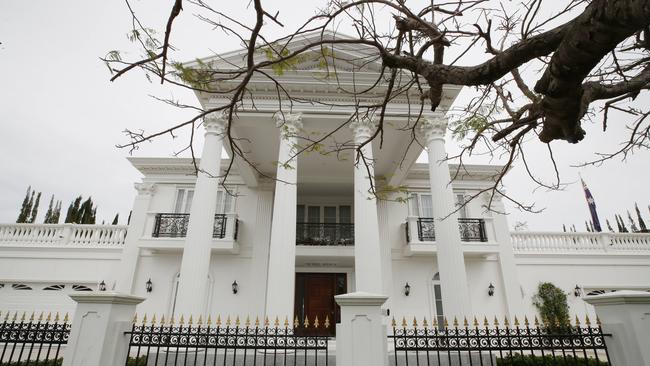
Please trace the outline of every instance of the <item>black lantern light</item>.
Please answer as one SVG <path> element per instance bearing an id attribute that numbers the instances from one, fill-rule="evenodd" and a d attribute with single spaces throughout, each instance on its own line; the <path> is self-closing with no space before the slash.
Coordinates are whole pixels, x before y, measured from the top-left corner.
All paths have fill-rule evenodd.
<path id="1" fill-rule="evenodd" d="M 147 293 L 151 293 L 153 288 L 153 285 L 151 279 L 149 278 L 147 282 L 145 284 L 145 288 Z"/>
<path id="2" fill-rule="evenodd" d="M 494 294 L 495 287 L 494 286 L 491 282 L 488 288 L 488 294 L 489 296 L 493 296 Z"/>
<path id="3" fill-rule="evenodd" d="M 99 284 L 99 288 L 98 286 L 99 291 L 106 291 L 106 285 L 104 280 L 102 280 Z"/>
<path id="4" fill-rule="evenodd" d="M 237 294 L 239 290 L 239 286 L 236 280 L 232 283 L 232 286 L 231 284 L 233 294 Z"/>
<path id="5" fill-rule="evenodd" d="M 574 289 L 574 295 L 575 297 L 579 297 L 581 294 L 582 290 L 580 286 L 579 285 L 575 285 L 577 286 Z"/>
<path id="6" fill-rule="evenodd" d="M 407 281 L 404 287 L 404 294 L 405 296 L 409 296 L 411 288 L 411 287 Z"/>

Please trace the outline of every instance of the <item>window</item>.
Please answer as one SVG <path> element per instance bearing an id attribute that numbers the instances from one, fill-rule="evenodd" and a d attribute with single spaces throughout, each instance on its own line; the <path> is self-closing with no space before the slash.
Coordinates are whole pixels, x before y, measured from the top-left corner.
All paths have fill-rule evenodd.
<path id="1" fill-rule="evenodd" d="M 186 214 L 190 213 L 194 193 L 194 189 L 190 188 L 180 188 L 177 192 L 176 200 L 174 209 L 174 213 L 182 213 Z M 220 189 L 217 194 L 216 210 L 216 214 L 223 214 L 233 212 L 233 200 L 235 192 L 231 189 L 230 192 Z"/>
<path id="2" fill-rule="evenodd" d="M 190 189 L 183 188 L 179 190 L 178 188 L 176 201 L 174 213 L 188 213 L 190 212 L 194 190 Z"/>
<path id="3" fill-rule="evenodd" d="M 56 285 L 51 285 L 44 288 L 43 289 L 43 290 L 48 291 L 56 291 L 63 290 L 65 286 L 66 285 L 60 284 L 54 284 Z"/>
<path id="4" fill-rule="evenodd" d="M 459 193 L 455 194 L 455 201 L 456 208 L 462 207 L 458 210 L 459 217 L 462 218 L 467 218 L 467 205 L 463 206 L 466 202 L 465 194 L 463 193 Z"/>
<path id="5" fill-rule="evenodd" d="M 440 329 L 444 329 L 444 324 L 445 320 L 442 299 L 440 280 L 439 272 L 433 276 L 432 281 L 433 281 L 434 299 L 435 314 L 439 330 Z"/>
<path id="6" fill-rule="evenodd" d="M 410 211 L 411 215 L 419 217 L 433 218 L 433 203 L 431 194 L 421 193 L 413 193 L 409 199 Z"/>
<path id="7" fill-rule="evenodd" d="M 341 223 L 352 223 L 352 209 L 350 205 L 341 205 L 337 206 L 335 205 L 321 206 L 298 204 L 297 209 L 296 222 L 301 223 L 307 222 L 308 223 L 328 223 L 332 224 Z"/>
<path id="8" fill-rule="evenodd" d="M 29 286 L 24 284 L 12 284 L 12 288 L 15 290 L 32 290 L 32 287 Z"/>

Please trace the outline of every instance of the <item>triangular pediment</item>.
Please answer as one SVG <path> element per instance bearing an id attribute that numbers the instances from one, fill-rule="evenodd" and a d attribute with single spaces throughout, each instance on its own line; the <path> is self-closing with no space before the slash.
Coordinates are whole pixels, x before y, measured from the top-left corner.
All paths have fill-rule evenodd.
<path id="1" fill-rule="evenodd" d="M 379 72 L 383 66 L 375 47 L 363 44 L 323 44 L 321 49 L 315 48 L 291 64 L 290 70 L 318 71 L 325 72 L 327 68 L 338 71 Z M 184 66 L 190 68 L 196 68 L 203 65 L 212 69 L 227 70 L 246 68 L 248 51 L 245 47 L 238 50 L 228 52 L 185 63 Z M 323 32 L 316 31 L 294 36 L 289 38 L 280 39 L 274 46 L 276 50 L 285 49 L 290 53 L 322 40 L 353 40 L 354 38 L 344 34 L 327 30 Z M 257 63 L 267 60 L 274 55 L 269 48 L 260 46 L 256 52 L 255 61 Z M 328 65 L 323 64 L 324 54 Z"/>

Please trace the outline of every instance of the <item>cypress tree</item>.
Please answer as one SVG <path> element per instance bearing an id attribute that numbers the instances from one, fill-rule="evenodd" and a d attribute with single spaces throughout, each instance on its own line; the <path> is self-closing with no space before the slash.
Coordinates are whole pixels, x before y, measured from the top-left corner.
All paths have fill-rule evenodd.
<path id="1" fill-rule="evenodd" d="M 79 214 L 82 197 L 83 196 L 78 196 L 69 206 L 66 214 L 65 223 L 79 223 Z"/>
<path id="2" fill-rule="evenodd" d="M 567 232 L 565 224 L 562 225 L 563 229 L 563 232 Z"/>
<path id="3" fill-rule="evenodd" d="M 639 231 L 631 215 L 629 210 L 628 209 L 627 213 L 629 221 L 630 221 L 631 227 L 632 232 L 637 232 Z"/>
<path id="4" fill-rule="evenodd" d="M 625 227 L 625 222 L 621 216 L 622 215 L 618 215 L 618 219 L 621 223 L 621 232 L 624 233 L 629 233 L 626 226 Z"/>
<path id="5" fill-rule="evenodd" d="M 606 223 L 607 227 L 610 232 L 614 232 L 614 231 L 608 219 L 606 219 Z"/>
<path id="6" fill-rule="evenodd" d="M 38 192 L 38 193 L 32 207 L 32 209 L 30 213 L 29 223 L 34 223 L 36 219 L 38 212 L 38 210 L 40 203 L 41 192 Z"/>
<path id="7" fill-rule="evenodd" d="M 58 200 L 55 206 L 52 217 L 51 218 L 51 223 L 56 224 L 58 224 L 60 219 L 60 215 L 62 206 L 62 201 Z"/>
<path id="8" fill-rule="evenodd" d="M 50 200 L 49 203 L 48 208 L 45 214 L 44 221 L 45 224 L 47 224 L 51 223 L 54 207 L 53 208 L 54 202 L 54 195 L 52 195 Z"/>
<path id="9" fill-rule="evenodd" d="M 28 187 L 28 188 L 20 210 L 19 215 L 16 221 L 16 223 L 25 223 L 27 220 L 31 208 L 28 210 L 29 199 L 31 190 L 31 186 Z"/>
<path id="10" fill-rule="evenodd" d="M 590 219 L 589 223 L 590 227 L 590 232 L 596 232 L 594 226 L 593 227 L 593 223 Z"/>
<path id="11" fill-rule="evenodd" d="M 114 218 L 112 222 L 112 225 L 117 225 L 119 220 L 119 213 L 117 213 Z"/>
<path id="12" fill-rule="evenodd" d="M 130 223 L 132 213 L 132 209 L 130 212 L 129 210 L 129 214 L 127 220 L 127 225 L 131 224 Z"/>
<path id="13" fill-rule="evenodd" d="M 623 230 L 621 224 L 619 220 L 618 215 L 615 214 L 615 219 L 617 224 L 617 228 L 619 233 L 623 232 Z"/>
<path id="14" fill-rule="evenodd" d="M 587 221 L 585 221 L 585 223 L 586 231 L 589 232 L 591 231 L 589 225 Z"/>
<path id="15" fill-rule="evenodd" d="M 645 223 L 641 215 L 640 211 L 636 202 L 635 203 L 635 210 L 637 215 L 637 219 L 639 223 L 639 227 L 642 232 L 646 232 L 648 231 Z"/>

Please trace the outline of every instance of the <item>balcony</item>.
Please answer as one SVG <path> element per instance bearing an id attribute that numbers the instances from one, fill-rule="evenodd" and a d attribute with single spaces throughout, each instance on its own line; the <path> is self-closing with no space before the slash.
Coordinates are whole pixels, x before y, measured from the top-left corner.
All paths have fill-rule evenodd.
<path id="1" fill-rule="evenodd" d="M 151 237 L 142 237 L 140 247 L 156 251 L 181 251 L 185 245 L 185 241 L 190 215 L 185 213 L 153 213 L 153 229 L 149 223 L 147 232 L 151 232 Z M 214 221 L 212 233 L 213 240 L 212 247 L 213 251 L 231 253 L 238 253 L 237 237 L 240 224 L 236 214 L 232 213 L 226 214 L 216 214 Z"/>
<path id="2" fill-rule="evenodd" d="M 407 244 L 404 250 L 404 255 L 434 255 L 437 251 L 434 218 L 416 217 L 411 216 L 407 218 L 406 228 L 406 238 Z M 497 252 L 497 246 L 495 242 L 490 243 L 487 231 L 486 219 L 481 218 L 458 218 L 458 227 L 463 247 L 464 253 L 485 254 Z"/>
<path id="3" fill-rule="evenodd" d="M 354 246 L 354 224 L 348 223 L 296 223 L 296 245 L 321 246 Z"/>

